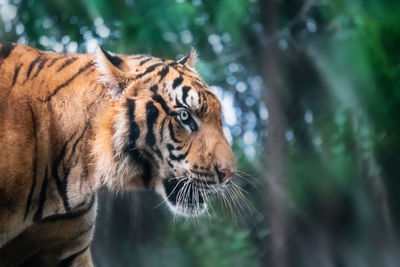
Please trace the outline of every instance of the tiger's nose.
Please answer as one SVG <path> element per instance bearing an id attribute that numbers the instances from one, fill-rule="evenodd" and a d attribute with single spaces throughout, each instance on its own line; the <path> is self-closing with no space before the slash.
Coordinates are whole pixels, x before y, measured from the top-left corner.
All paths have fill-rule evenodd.
<path id="1" fill-rule="evenodd" d="M 220 184 L 221 183 L 225 182 L 233 176 L 232 172 L 230 170 L 226 169 L 221 169 L 219 170 L 216 166 L 215 169 L 217 173 Z"/>

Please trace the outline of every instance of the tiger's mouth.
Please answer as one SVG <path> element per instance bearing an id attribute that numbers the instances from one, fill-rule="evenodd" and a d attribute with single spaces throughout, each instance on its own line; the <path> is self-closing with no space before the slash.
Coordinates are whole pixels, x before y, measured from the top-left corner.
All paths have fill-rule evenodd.
<path id="1" fill-rule="evenodd" d="M 168 205 L 172 209 L 174 213 L 185 216 L 191 217 L 200 215 L 206 211 L 207 207 L 206 200 L 211 193 L 212 190 L 209 190 L 210 186 L 212 186 L 213 182 L 207 182 L 197 179 L 181 179 L 171 178 L 169 179 L 164 179 L 163 184 L 165 191 Z"/>

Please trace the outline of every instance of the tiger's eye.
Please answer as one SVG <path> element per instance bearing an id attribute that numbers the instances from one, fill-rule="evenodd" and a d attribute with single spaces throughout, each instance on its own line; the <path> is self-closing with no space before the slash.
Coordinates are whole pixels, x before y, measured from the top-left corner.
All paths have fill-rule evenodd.
<path id="1" fill-rule="evenodd" d="M 188 120 L 189 116 L 189 113 L 185 110 L 184 110 L 180 112 L 179 115 L 180 119 L 183 121 L 184 121 Z"/>

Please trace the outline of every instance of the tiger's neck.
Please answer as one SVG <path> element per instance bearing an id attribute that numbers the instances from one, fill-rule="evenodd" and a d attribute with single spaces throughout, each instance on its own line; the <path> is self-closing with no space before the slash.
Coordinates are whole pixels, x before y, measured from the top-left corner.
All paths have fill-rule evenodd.
<path id="1" fill-rule="evenodd" d="M 130 123 L 128 119 L 128 108 L 123 102 L 116 105 L 110 104 L 95 122 L 96 126 L 95 137 L 92 144 L 91 144 L 94 176 L 93 180 L 95 181 L 94 187 L 97 191 L 102 186 L 114 191 L 124 191 L 128 190 L 141 189 L 146 187 L 143 183 L 143 166 L 139 166 L 133 163 L 129 155 L 128 149 L 130 130 Z M 136 152 L 129 151 L 131 154 Z"/>
<path id="2" fill-rule="evenodd" d="M 131 162 L 121 158 L 122 144 L 115 138 L 116 134 L 122 138 L 128 137 L 128 123 L 123 105 L 116 105 L 115 101 L 108 93 L 104 85 L 98 82 L 98 73 L 92 63 L 92 58 L 88 57 L 80 63 L 79 76 L 73 75 L 74 79 L 70 86 L 62 86 L 68 83 L 64 81 L 56 81 L 56 89 L 53 84 L 45 85 L 40 92 L 40 96 L 30 94 L 29 99 L 41 99 L 31 106 L 37 137 L 37 162 L 45 163 L 37 167 L 38 184 L 36 190 L 44 190 L 43 195 L 54 198 L 54 203 L 58 203 L 56 213 L 71 210 L 89 199 L 103 186 L 113 190 L 123 190 L 142 187 L 140 179 L 135 179 L 141 175 L 140 166 L 130 166 Z M 54 206 L 43 205 L 39 217 L 45 217 L 54 213 Z M 115 129 L 122 129 L 122 132 L 115 133 Z"/>
<path id="3" fill-rule="evenodd" d="M 46 115 L 50 117 L 50 142 L 47 152 L 51 156 L 47 168 L 48 174 L 55 182 L 55 189 L 61 197 L 63 206 L 67 210 L 76 206 L 103 187 L 116 191 L 123 191 L 131 189 L 143 188 L 141 176 L 141 166 L 132 166 L 132 162 L 123 155 L 124 146 L 129 135 L 129 123 L 126 117 L 127 111 L 125 105 L 117 105 L 102 84 L 96 82 L 97 73 L 93 71 L 93 76 L 86 77 L 87 85 L 79 90 L 90 93 L 79 95 L 70 94 L 61 99 L 55 97 L 47 104 L 50 112 Z M 60 105 L 62 100 L 62 108 L 54 109 L 55 105 Z"/>
<path id="4" fill-rule="evenodd" d="M 95 77 L 86 77 L 88 85 L 79 89 L 89 93 L 80 95 L 65 93 L 35 107 L 35 122 L 37 130 L 37 161 L 45 164 L 38 164 L 37 169 L 38 182 L 41 187 L 41 192 L 47 199 L 40 210 L 42 214 L 36 214 L 37 219 L 46 217 L 56 213 L 68 212 L 88 201 L 97 192 L 101 185 L 101 179 L 93 165 L 94 159 L 91 147 L 93 146 L 99 118 L 98 114 L 107 110 L 110 100 L 99 85 L 93 81 Z M 52 197 L 52 205 L 46 204 Z M 54 203 L 58 203 L 56 211 L 54 209 Z"/>

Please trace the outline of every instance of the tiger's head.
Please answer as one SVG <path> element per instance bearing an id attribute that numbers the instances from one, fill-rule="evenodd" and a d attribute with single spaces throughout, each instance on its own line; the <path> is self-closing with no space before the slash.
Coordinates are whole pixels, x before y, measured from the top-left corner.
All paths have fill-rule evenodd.
<path id="1" fill-rule="evenodd" d="M 206 200 L 210 194 L 223 190 L 224 185 L 229 182 L 236 169 L 235 159 L 230 146 L 224 134 L 221 119 L 221 105 L 215 94 L 199 77 L 193 66 L 197 55 L 193 49 L 188 55 L 177 61 L 161 59 L 145 55 L 124 56 L 111 54 L 99 47 L 96 56 L 96 64 L 99 75 L 99 80 L 112 96 L 112 106 L 99 123 L 104 128 L 97 135 L 102 142 L 94 147 L 94 153 L 98 155 L 97 169 L 103 169 L 103 183 L 118 190 L 145 188 L 152 189 L 161 195 L 175 213 L 187 216 L 195 216 L 206 210 Z"/>

